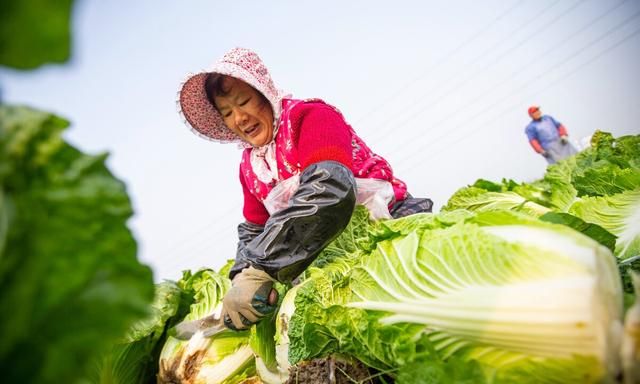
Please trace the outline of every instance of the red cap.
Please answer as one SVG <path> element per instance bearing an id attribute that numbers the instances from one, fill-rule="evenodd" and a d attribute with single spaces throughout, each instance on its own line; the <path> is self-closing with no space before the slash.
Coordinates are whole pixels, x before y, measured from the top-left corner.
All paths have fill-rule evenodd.
<path id="1" fill-rule="evenodd" d="M 528 114 L 531 115 L 535 112 L 539 110 L 539 106 L 535 105 L 528 107 Z"/>

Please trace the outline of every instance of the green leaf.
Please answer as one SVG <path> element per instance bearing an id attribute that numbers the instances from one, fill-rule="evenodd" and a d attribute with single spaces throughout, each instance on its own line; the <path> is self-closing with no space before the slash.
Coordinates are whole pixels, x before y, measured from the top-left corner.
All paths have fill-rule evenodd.
<path id="1" fill-rule="evenodd" d="M 0 110 L 0 216 L 2 223 L 0 233 L 4 246 L 0 248 L 0 310 L 3 314 L 0 327 L 3 338 L 0 344 L 0 367 L 7 382 L 74 383 L 85 376 L 90 366 L 114 344 L 123 338 L 128 328 L 136 321 L 148 315 L 153 293 L 151 269 L 140 264 L 136 258 L 137 246 L 126 223 L 133 212 L 124 184 L 113 176 L 104 163 L 106 155 L 93 156 L 84 154 L 63 141 L 60 133 L 68 125 L 66 121 L 53 115 L 26 108 L 2 106 Z"/>
<path id="2" fill-rule="evenodd" d="M 565 225 L 578 231 L 593 239 L 613 251 L 615 250 L 616 236 L 612 234 L 597 224 L 589 223 L 571 214 L 559 212 L 550 212 L 540 217 L 540 220 L 552 223 Z"/>
<path id="3" fill-rule="evenodd" d="M 71 23 L 70 23 L 73 0 L 5 0 L 0 3 L 0 65 L 8 66 L 19 69 L 33 69 L 47 63 L 64 63 L 69 59 L 71 51 Z"/>
<path id="4" fill-rule="evenodd" d="M 277 366 L 276 357 L 275 337 L 276 333 L 276 313 L 272 313 L 264 318 L 257 324 L 252 327 L 251 330 L 250 344 L 257 357 L 261 358 L 266 368 L 273 371 Z"/>
<path id="5" fill-rule="evenodd" d="M 624 259 L 635 256 L 640 254 L 640 210 L 640 187 L 637 190 L 627 191 L 613 195 L 601 197 L 585 197 L 577 201 L 570 207 L 569 212 L 587 222 L 596 224 L 602 227 L 617 237 L 614 254 L 619 258 Z"/>
<path id="6" fill-rule="evenodd" d="M 333 241 L 323 249 L 312 265 L 314 267 L 321 267 L 337 259 L 347 260 L 357 260 L 361 252 L 369 250 L 373 248 L 374 241 L 367 229 L 374 224 L 370 222 L 369 212 L 365 206 L 357 205 L 352 215 L 349 223 L 343 232 Z"/>
<path id="7" fill-rule="evenodd" d="M 166 331 L 173 322 L 169 320 L 175 317 L 181 317 L 179 313 L 180 305 L 183 298 L 183 291 L 173 281 L 166 281 L 156 285 L 155 296 L 150 315 L 134 324 L 123 341 L 112 348 L 111 352 L 107 354 L 97 366 L 91 382 L 102 384 L 144 384 L 155 381 L 159 366 L 158 361 L 161 347 L 166 337 Z"/>
<path id="8" fill-rule="evenodd" d="M 414 230 L 407 233 L 409 225 L 385 240 L 378 240 L 373 251 L 361 254 L 361 261 L 346 268 L 329 265 L 312 271 L 297 292 L 288 334 L 290 342 L 289 359 L 290 363 L 333 354 L 343 354 L 355 357 L 369 366 L 411 382 L 403 367 L 422 367 L 434 381 L 471 382 L 477 377 L 499 383 L 526 382 L 593 382 L 617 373 L 609 370 L 617 357 L 618 339 L 608 331 L 620 326 L 622 314 L 622 293 L 615 263 L 610 251 L 593 240 L 566 226 L 553 224 L 511 211 L 492 211 L 474 215 L 459 215 L 459 222 L 436 227 L 434 217 L 406 221 L 415 225 Z"/>
<path id="9" fill-rule="evenodd" d="M 640 189 L 640 135 L 632 135 L 615 138 L 609 133 L 597 131 L 592 138 L 592 147 L 584 151 L 575 157 L 576 165 L 572 172 L 572 183 L 576 189 L 579 196 L 608 196 L 628 190 Z"/>
<path id="10" fill-rule="evenodd" d="M 515 192 L 510 191 L 502 192 L 489 192 L 483 189 L 475 187 L 466 187 L 456 192 L 449 200 L 443 211 L 449 211 L 459 209 L 463 209 L 471 211 L 482 212 L 501 210 L 510 210 L 522 212 L 534 216 L 539 216 L 550 211 L 550 209 L 535 202 L 529 200 Z"/>
<path id="11" fill-rule="evenodd" d="M 452 358 L 445 362 L 438 359 L 414 362 L 400 367 L 395 384 L 439 384 L 443 383 L 460 384 L 479 384 L 486 383 L 487 381 L 480 365 L 476 362 L 464 362 L 458 359 Z"/>
<path id="12" fill-rule="evenodd" d="M 549 207 L 556 211 L 562 212 L 566 212 L 570 205 L 574 202 L 577 197 L 578 192 L 571 182 L 572 180 L 571 176 L 573 171 L 576 167 L 576 157 L 572 156 L 548 167 L 544 176 L 542 182 L 548 185 L 549 195 Z"/>
<path id="13" fill-rule="evenodd" d="M 197 332 L 188 340 L 180 340 L 170 336 L 164 341 L 158 362 L 159 366 L 158 382 L 210 382 L 230 384 L 238 383 L 255 374 L 255 363 L 254 354 L 249 344 L 250 338 L 250 331 L 237 331 L 225 330 L 209 338 L 204 337 L 202 332 Z M 183 290 L 190 293 L 192 301 L 189 311 L 183 320 L 198 320 L 210 315 L 221 315 L 223 297 L 232 284 L 229 279 L 210 269 L 202 269 L 194 273 L 183 271 L 183 278 L 176 284 Z"/>

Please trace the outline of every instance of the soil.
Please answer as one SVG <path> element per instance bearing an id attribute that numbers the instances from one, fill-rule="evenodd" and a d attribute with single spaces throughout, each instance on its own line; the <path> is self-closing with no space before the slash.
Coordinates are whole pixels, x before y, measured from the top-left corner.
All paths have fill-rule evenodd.
<path id="1" fill-rule="evenodd" d="M 377 382 L 372 379 L 373 375 L 365 365 L 359 362 L 347 362 L 343 360 L 337 360 L 331 356 L 326 358 L 302 362 L 290 368 L 289 380 L 285 384 L 373 384 Z"/>

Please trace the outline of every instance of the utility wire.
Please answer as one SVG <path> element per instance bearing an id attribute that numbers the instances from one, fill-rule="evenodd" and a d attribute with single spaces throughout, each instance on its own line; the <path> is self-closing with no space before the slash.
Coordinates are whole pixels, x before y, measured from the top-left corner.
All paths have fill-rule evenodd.
<path id="1" fill-rule="evenodd" d="M 583 0 L 579 0 L 552 19 L 509 47 L 507 49 L 484 66 L 474 71 L 462 81 L 458 82 L 443 93 L 431 98 L 426 98 L 427 102 L 405 118 L 398 122 L 393 122 L 385 131 L 389 132 L 403 126 L 418 116 L 442 102 L 448 96 L 459 90 L 463 86 L 473 79 L 479 74 L 484 72 L 503 58 L 520 48 L 526 46 L 525 43 L 530 40 L 538 34 L 540 29 L 544 29 L 556 23 L 579 6 L 585 2 Z M 414 99 L 420 100 L 431 94 L 429 93 L 424 93 Z M 455 78 L 456 73 L 447 79 L 447 82 Z"/>
<path id="2" fill-rule="evenodd" d="M 460 78 L 460 73 L 455 73 L 442 80 L 435 86 L 430 88 L 425 92 L 414 98 L 416 100 L 423 100 L 423 102 L 416 102 L 411 106 L 413 112 L 399 124 L 396 118 L 392 116 L 383 121 L 374 128 L 377 134 L 376 138 L 385 138 L 389 132 L 405 122 L 409 121 L 425 110 L 441 102 L 444 98 L 452 93 L 460 87 L 464 81 L 451 88 L 452 81 Z M 464 75 L 467 80 L 474 78 L 481 70 L 477 69 L 476 64 L 486 57 L 491 55 L 500 46 L 509 41 L 526 29 L 529 24 L 540 21 L 542 16 L 547 13 L 561 1 L 556 1 L 528 19 L 524 24 L 509 33 L 507 38 L 497 41 L 494 45 L 487 49 L 483 49 L 481 53 L 471 60 L 463 64 L 466 75 Z M 518 48 L 525 42 L 535 36 L 541 28 L 546 28 L 558 21 L 561 17 L 574 10 L 577 6 L 581 4 L 581 0 L 578 0 L 553 19 L 549 21 L 541 27 L 537 26 L 535 30 L 517 43 L 508 48 L 492 62 L 495 62 Z M 435 91 L 448 86 L 443 93 L 434 98 Z M 486 65 L 484 69 L 489 68 Z M 372 141 L 376 141 L 375 137 Z"/>
<path id="3" fill-rule="evenodd" d="M 490 90 L 481 92 L 479 96 L 466 103 L 463 108 L 458 108 L 432 125 L 436 127 L 447 121 L 453 116 L 459 115 L 461 111 L 468 109 L 470 105 L 476 104 L 479 101 L 485 99 L 487 95 L 491 94 L 518 75 L 516 71 L 508 77 L 496 84 L 492 84 Z M 639 15 L 637 13 L 625 19 L 622 23 L 615 26 L 586 45 L 576 50 L 561 60 L 555 65 L 541 73 L 542 74 L 556 68 L 581 53 L 612 33 Z M 598 20 L 602 20 L 606 16 L 621 6 L 626 0 L 625 0 L 610 8 L 603 13 L 590 20 L 583 26 L 574 32 L 569 36 L 561 40 L 560 43 L 552 47 L 540 55 L 545 56 L 546 54 L 555 50 L 583 32 L 587 29 L 592 27 Z M 415 142 L 415 138 L 411 138 L 411 141 L 405 140 L 395 147 L 392 151 L 395 151 L 405 146 L 411 142 Z M 518 72 L 537 63 L 531 60 L 529 63 L 519 67 Z M 525 86 L 538 78 L 542 75 L 538 75 L 533 79 L 526 83 Z M 440 137 L 449 135 L 452 131 L 447 131 Z M 508 95 L 507 97 L 511 96 L 515 91 Z"/>
<path id="4" fill-rule="evenodd" d="M 234 226 L 225 225 L 225 226 L 214 234 L 206 238 L 206 241 L 195 245 L 190 248 L 184 250 L 182 254 L 188 256 L 192 254 L 196 254 L 212 248 L 219 244 L 220 240 L 228 239 L 230 234 L 235 235 L 236 231 L 236 227 Z M 237 244 L 237 236 L 232 243 Z"/>
<path id="5" fill-rule="evenodd" d="M 618 41 L 614 44 L 604 49 L 588 60 L 577 66 L 567 73 L 562 74 L 555 79 L 547 86 L 531 94 L 531 96 L 539 94 L 575 75 L 579 70 L 595 61 L 607 53 L 623 44 L 628 40 L 640 34 L 640 27 L 634 31 Z M 446 148 L 452 144 L 458 143 L 468 138 L 481 132 L 486 133 L 489 128 L 477 129 L 471 132 L 465 131 L 463 136 L 446 146 L 442 146 L 437 150 L 429 151 L 429 156 L 424 158 L 425 161 L 433 159 Z M 519 102 L 510 105 L 506 108 L 502 109 L 497 115 L 483 123 L 485 125 L 492 122 L 501 117 L 508 112 L 514 112 L 523 102 Z M 501 104 L 504 99 L 501 99 L 474 116 L 474 118 L 492 109 Z M 406 160 L 416 156 L 409 156 L 402 160 L 398 165 L 406 164 Z M 466 126 L 463 124 L 459 124 L 456 128 Z M 476 124 L 474 128 L 478 126 L 483 124 Z"/>
<path id="6" fill-rule="evenodd" d="M 444 57 L 428 71 L 419 75 L 408 82 L 386 100 L 392 100 L 406 88 L 412 85 L 436 69 L 443 65 L 453 57 L 457 53 L 477 39 L 491 28 L 497 23 L 525 2 L 522 0 L 515 3 L 478 31 L 473 34 L 470 38 L 464 41 Z M 190 251 L 194 249 L 202 249 L 197 246 L 207 242 L 200 240 L 194 248 L 192 238 L 210 238 L 201 236 L 207 231 L 211 231 L 211 224 L 220 220 L 218 217 L 211 222 L 169 247 L 163 258 L 168 258 L 179 252 L 183 254 L 185 250 Z M 367 117 L 373 112 L 377 111 L 380 107 L 376 107 L 362 117 Z M 219 217 L 225 217 L 232 212 L 227 212 Z M 560 1 L 558 0 L 546 9 L 548 9 L 556 4 Z M 185 244 L 190 245 L 185 248 Z M 231 209 L 238 209 L 236 207 Z"/>
<path id="7" fill-rule="evenodd" d="M 209 243 L 196 247 L 182 253 L 175 255 L 167 265 L 170 270 L 174 270 L 178 266 L 192 261 L 198 256 L 204 256 L 207 258 L 214 259 L 220 256 L 215 252 L 215 245 L 219 239 L 223 237 L 227 238 L 234 233 L 234 227 L 226 226 L 223 230 L 211 239 L 216 241 L 213 243 Z M 223 259 L 225 260 L 235 258 L 234 251 Z"/>
<path id="8" fill-rule="evenodd" d="M 490 23 L 480 32 L 470 39 L 464 42 L 455 49 L 446 57 L 433 67 L 431 71 L 429 71 L 408 83 L 392 96 L 391 98 L 395 97 L 407 87 L 428 74 L 434 69 L 442 65 L 456 53 L 465 46 L 476 39 L 480 34 L 485 32 L 493 25 L 521 4 L 523 2 L 518 2 Z M 219 222 L 221 218 L 218 218 L 184 238 L 180 241 L 172 245 L 166 255 L 168 257 L 172 256 L 173 251 L 180 250 L 181 246 L 185 251 L 184 245 L 190 242 L 190 239 L 197 237 L 207 231 L 211 231 L 211 224 L 214 222 Z M 218 234 L 213 236 L 202 236 L 205 240 L 194 246 L 192 242 L 186 249 L 187 250 L 192 250 L 201 251 L 205 250 L 211 246 L 210 241 L 218 239 L 229 231 L 229 227 L 226 230 L 213 232 Z M 560 16 L 556 17 L 552 23 L 556 21 L 561 17 L 578 6 L 581 2 L 577 2 L 571 7 L 563 12 Z M 228 210 L 222 215 L 219 217 L 225 217 L 230 215 L 234 211 L 238 211 L 238 204 Z M 404 158 L 399 163 L 403 164 L 409 159 L 415 156 L 411 155 Z M 605 37 L 604 35 L 599 38 L 591 42 L 588 46 L 590 46 Z M 639 30 L 622 40 L 625 41 L 640 32 Z M 622 2 L 605 13 L 607 14 L 622 4 Z M 606 33 L 605 35 L 607 35 L 622 25 L 619 25 Z M 588 62 L 590 62 L 605 53 L 603 52 Z M 478 116 L 486 112 L 484 109 L 481 113 L 474 115 L 474 117 Z M 557 2 L 545 9 L 545 11 L 557 4 Z M 628 19 L 623 24 L 627 22 L 632 18 L 636 17 L 637 13 L 634 16 Z M 528 84 L 540 77 L 539 75 L 527 84 Z M 506 53 L 499 57 L 500 58 L 511 51 L 509 49 Z M 620 41 L 616 46 L 620 45 L 624 41 Z M 495 103 L 491 108 L 495 107 L 499 103 Z M 466 139 L 465 135 L 460 141 Z M 492 120 L 494 120 L 501 116 L 499 115 Z M 552 70 L 559 66 L 555 65 Z M 608 51 L 615 47 L 611 47 Z M 498 102 L 502 102 L 503 98 Z M 433 145 L 433 141 L 429 144 Z M 428 158 L 434 157 L 432 155 Z M 381 107 L 377 107 L 376 110 Z M 182 252 L 180 253 L 184 254 L 186 253 Z M 460 127 L 464 125 L 459 125 Z M 363 120 L 361 119 L 357 121 Z"/>
<path id="9" fill-rule="evenodd" d="M 167 247 L 163 254 L 159 259 L 165 259 L 173 256 L 180 251 L 184 250 L 186 245 L 188 249 L 189 247 L 193 246 L 195 238 L 195 244 L 201 243 L 203 238 L 206 240 L 209 236 L 207 234 L 218 233 L 220 229 L 216 227 L 215 224 L 224 222 L 223 219 L 228 217 L 240 209 L 240 204 L 234 204 L 233 206 L 222 213 L 196 230 L 193 231 L 171 245 Z"/>
<path id="10" fill-rule="evenodd" d="M 413 78 L 400 87 L 397 91 L 392 94 L 381 103 L 370 109 L 353 123 L 357 124 L 379 111 L 384 109 L 383 107 L 390 101 L 395 99 L 399 95 L 407 88 L 413 85 L 418 81 L 422 79 L 443 65 L 448 61 L 463 48 L 474 41 L 488 30 L 494 25 L 522 4 L 525 2 L 523 0 L 516 2 L 516 3 L 501 14 L 478 31 L 474 33 L 471 37 L 463 42 L 441 59 L 428 70 Z"/>

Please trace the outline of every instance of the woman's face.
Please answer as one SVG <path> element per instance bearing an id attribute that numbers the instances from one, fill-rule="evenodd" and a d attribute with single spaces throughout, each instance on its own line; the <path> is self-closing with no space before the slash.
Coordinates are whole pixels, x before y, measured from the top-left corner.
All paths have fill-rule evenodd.
<path id="1" fill-rule="evenodd" d="M 257 90 L 240 80 L 230 77 L 223 78 L 223 89 L 228 93 L 223 96 L 216 96 L 214 99 L 217 110 L 220 112 L 226 125 L 237 135 L 243 140 L 255 147 L 259 147 L 267 144 L 273 139 L 273 112 L 271 106 Z"/>

